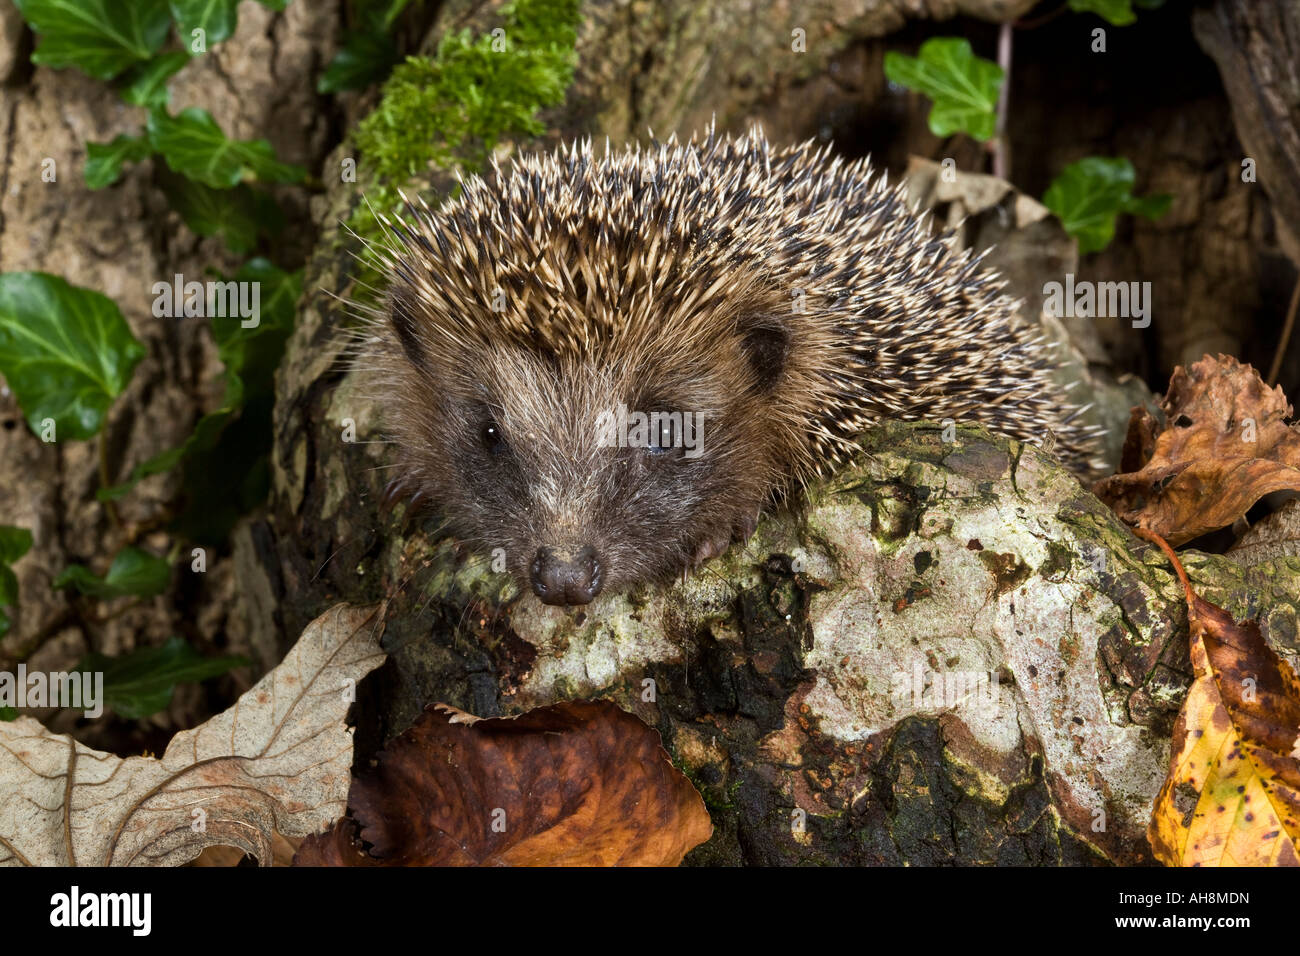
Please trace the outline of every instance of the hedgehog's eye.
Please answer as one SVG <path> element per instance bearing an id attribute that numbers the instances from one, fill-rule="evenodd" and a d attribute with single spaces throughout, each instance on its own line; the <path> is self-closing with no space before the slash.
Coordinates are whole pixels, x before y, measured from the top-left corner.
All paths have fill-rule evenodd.
<path id="1" fill-rule="evenodd" d="M 490 454 L 499 455 L 503 453 L 507 447 L 501 428 L 495 421 L 490 420 L 482 426 L 480 433 L 480 441 L 482 445 Z"/>
<path id="2" fill-rule="evenodd" d="M 672 449 L 677 444 L 671 420 L 666 416 L 658 422 L 658 429 L 652 429 L 652 434 L 650 438 L 649 449 L 653 454 L 661 454 Z"/>
<path id="3" fill-rule="evenodd" d="M 683 456 L 690 434 L 685 428 L 685 424 L 690 418 L 689 413 L 658 411 L 651 414 L 647 439 L 644 443 L 644 450 L 647 455 L 665 461 L 679 458 Z"/>

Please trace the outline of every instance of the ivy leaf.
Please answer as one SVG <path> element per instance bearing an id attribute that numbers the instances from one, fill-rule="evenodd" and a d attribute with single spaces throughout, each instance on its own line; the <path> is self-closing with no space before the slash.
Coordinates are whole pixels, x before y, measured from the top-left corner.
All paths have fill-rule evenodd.
<path id="1" fill-rule="evenodd" d="M 1125 158 L 1086 157 L 1067 167 L 1051 184 L 1043 197 L 1044 204 L 1060 218 L 1066 231 L 1077 239 L 1081 254 L 1103 250 L 1113 240 L 1118 213 L 1125 212 L 1155 218 L 1166 213 L 1172 198 L 1165 194 L 1136 198 L 1131 195 L 1136 179 L 1133 164 Z"/>
<path id="2" fill-rule="evenodd" d="M 253 397 L 270 396 L 274 373 L 292 326 L 302 288 L 302 270 L 290 273 L 278 268 L 265 258 L 258 257 L 247 261 L 233 277 L 236 282 L 259 282 L 259 325 L 253 328 L 244 328 L 238 316 L 214 316 L 210 319 L 219 357 L 225 366 L 226 392 L 221 408 L 202 417 L 193 431 L 181 445 L 163 452 L 137 466 L 126 481 L 98 492 L 99 500 L 119 499 L 145 478 L 168 471 L 186 459 L 211 452 L 217 446 L 225 428 L 240 412 L 246 397 L 244 374 L 250 377 Z"/>
<path id="3" fill-rule="evenodd" d="M 231 251 L 246 254 L 254 249 L 259 233 L 276 234 L 283 226 L 283 216 L 273 197 L 242 184 L 231 190 L 217 190 L 183 176 L 164 171 L 159 182 L 170 203 L 192 231 L 201 236 L 220 236 Z"/>
<path id="4" fill-rule="evenodd" d="M 1121 207 L 1122 211 L 1133 215 L 1137 215 L 1152 220 L 1159 218 L 1167 213 L 1172 203 L 1172 197 L 1168 194 L 1156 194 L 1146 197 L 1125 197 Z"/>
<path id="5" fill-rule="evenodd" d="M 55 68 L 75 67 L 98 79 L 109 80 L 137 62 L 148 59 L 161 48 L 171 27 L 166 0 L 14 0 L 18 10 L 41 40 L 31 58 L 33 62 Z"/>
<path id="6" fill-rule="evenodd" d="M 78 671 L 103 674 L 104 703 L 120 716 L 130 719 L 141 719 L 162 710 L 170 704 L 177 683 L 203 680 L 250 663 L 247 659 L 235 656 L 204 658 L 181 638 L 173 636 L 160 647 L 141 648 L 124 655 L 112 658 L 97 654 L 88 655 L 77 666 Z"/>
<path id="7" fill-rule="evenodd" d="M 261 320 L 257 328 L 243 329 L 236 319 L 213 319 L 213 333 L 227 373 L 226 419 L 215 422 L 209 432 L 198 436 L 184 459 L 182 493 L 186 504 L 178 516 L 173 529 L 188 540 L 216 543 L 225 540 L 238 517 L 263 501 L 269 489 L 274 377 L 292 328 L 301 287 L 301 272 L 285 273 L 264 259 L 252 259 L 234 275 L 237 281 L 258 281 L 261 285 Z"/>
<path id="8" fill-rule="evenodd" d="M 117 181 L 121 177 L 123 165 L 128 162 L 138 162 L 152 155 L 152 149 L 147 141 L 142 138 L 119 135 L 108 143 L 88 143 L 84 175 L 88 187 L 93 190 L 101 189 Z"/>
<path id="9" fill-rule="evenodd" d="M 321 93 L 333 93 L 345 90 L 358 90 L 363 89 L 387 75 L 399 59 L 395 44 L 386 31 L 362 30 L 348 34 L 342 45 L 318 80 L 317 91 Z"/>
<path id="10" fill-rule="evenodd" d="M 148 108 L 162 107 L 169 101 L 168 80 L 190 61 L 190 55 L 183 51 L 171 51 L 155 57 L 130 69 L 119 79 L 123 85 L 120 91 L 123 100 L 131 104 Z"/>
<path id="11" fill-rule="evenodd" d="M 200 420 L 195 432 L 179 446 L 166 450 L 138 465 L 133 469 L 127 480 L 118 484 L 106 487 L 102 487 L 97 490 L 97 498 L 101 501 L 116 500 L 126 495 L 141 481 L 154 475 L 168 472 L 182 460 L 198 430 L 206 420 L 214 417 L 220 413 L 210 413 Z"/>
<path id="12" fill-rule="evenodd" d="M 33 543 L 33 537 L 30 530 L 8 525 L 0 525 L 0 564 L 12 565 L 29 551 Z"/>
<path id="13" fill-rule="evenodd" d="M 258 0 L 262 5 L 268 9 L 278 12 L 283 12 L 286 8 L 289 0 Z"/>
<path id="14" fill-rule="evenodd" d="M 219 42 L 232 35 L 236 27 L 238 0 L 170 0 L 171 11 L 183 40 L 188 41 L 194 29 L 203 29 L 206 44 Z"/>
<path id="15" fill-rule="evenodd" d="M 1131 0 L 1069 0 L 1068 5 L 1069 9 L 1075 12 L 1090 12 L 1099 16 L 1114 26 L 1125 26 L 1134 23 L 1137 18 L 1132 8 Z"/>
<path id="16" fill-rule="evenodd" d="M 106 575 L 99 577 L 82 565 L 72 564 L 54 579 L 53 588 L 75 587 L 79 592 L 88 596 L 105 599 L 131 595 L 146 597 L 154 596 L 166 590 L 171 576 L 171 566 L 168 561 L 134 547 L 126 547 L 116 555 Z"/>
<path id="17" fill-rule="evenodd" d="M 16 575 L 7 564 L 0 564 L 0 636 L 10 629 L 11 623 L 4 609 L 16 606 L 18 599 L 18 583 Z"/>
<path id="18" fill-rule="evenodd" d="M 995 110 L 1004 73 L 996 63 L 975 56 L 969 42 L 965 39 L 940 37 L 925 41 L 915 58 L 893 51 L 886 52 L 884 63 L 885 74 L 890 81 L 922 93 L 935 101 L 929 117 L 929 127 L 936 136 L 945 137 L 957 132 L 965 132 L 982 142 L 991 138 L 995 130 Z"/>
<path id="19" fill-rule="evenodd" d="M 400 59 L 390 33 L 393 24 L 410 0 L 386 0 L 380 4 L 364 5 L 360 27 L 349 32 L 340 48 L 318 81 L 317 92 L 324 93 L 362 89 L 384 78 Z"/>
<path id="20" fill-rule="evenodd" d="M 40 434 L 42 420 L 51 419 L 56 423 L 55 439 L 63 435 L 84 440 L 98 432 L 109 404 L 122 392 L 146 350 L 134 337 L 115 302 L 94 290 L 72 286 L 60 277 L 38 272 L 0 273 L 0 374 L 4 375 L 34 432 Z"/>
<path id="21" fill-rule="evenodd" d="M 213 317 L 211 321 L 219 356 L 229 372 L 240 374 L 248 361 L 250 343 L 254 338 L 266 335 L 276 335 L 291 329 L 298 299 L 302 289 L 301 272 L 290 273 L 275 266 L 266 258 L 256 257 L 245 263 L 235 274 L 234 281 L 244 283 L 257 283 L 259 287 L 259 325 L 249 328 L 244 328 L 238 315 Z"/>
<path id="22" fill-rule="evenodd" d="M 232 189 L 248 177 L 270 182 L 299 182 L 306 174 L 301 166 L 278 162 L 269 142 L 263 139 L 246 141 L 228 140 L 209 112 L 192 106 L 174 117 L 159 109 L 151 112 L 147 124 L 149 139 L 155 150 L 162 153 L 171 169 L 207 186 L 219 189 Z"/>
<path id="23" fill-rule="evenodd" d="M 182 444 L 156 455 L 134 468 L 126 481 L 97 491 L 97 498 L 102 501 L 115 500 L 122 497 L 129 492 L 143 479 L 170 471 L 189 457 L 215 448 L 226 426 L 236 417 L 243 400 L 243 388 L 241 379 L 235 378 L 228 381 L 225 399 L 221 408 L 202 416 L 191 433 Z"/>
<path id="24" fill-rule="evenodd" d="M 16 606 L 18 601 L 18 580 L 10 566 L 29 551 L 34 540 L 29 530 L 13 526 L 0 525 L 0 637 L 9 631 L 12 624 L 5 610 Z M 14 719 L 11 717 L 5 717 L 0 713 L 0 719 Z"/>

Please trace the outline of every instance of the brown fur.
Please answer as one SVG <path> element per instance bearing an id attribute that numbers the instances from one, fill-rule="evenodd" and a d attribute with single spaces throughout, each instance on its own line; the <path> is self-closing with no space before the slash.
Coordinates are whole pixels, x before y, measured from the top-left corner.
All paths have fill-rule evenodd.
<path id="1" fill-rule="evenodd" d="M 861 429 L 879 418 L 979 421 L 1010 435 L 1041 443 L 1052 432 L 1058 453 L 1082 469 L 1092 449 L 1093 435 L 1068 423 L 1075 410 L 1051 381 L 1036 338 L 1014 324 L 1013 305 L 968 254 L 953 253 L 864 163 L 841 164 L 806 145 L 776 152 L 757 134 L 594 157 L 589 145 L 521 160 L 509 171 L 466 181 L 463 195 L 436 212 L 412 209 L 413 221 L 393 225 L 386 265 L 392 279 L 386 313 L 362 359 L 377 374 L 407 491 L 436 500 L 456 530 L 487 549 L 504 548 L 509 568 L 523 585 L 536 580 L 535 557 L 543 546 L 569 556 L 588 546 L 596 552 L 596 591 L 668 576 L 750 534 L 760 507 L 845 462 Z M 598 445 L 597 417 L 622 401 L 631 411 L 676 410 L 703 416 L 703 455 Z"/>

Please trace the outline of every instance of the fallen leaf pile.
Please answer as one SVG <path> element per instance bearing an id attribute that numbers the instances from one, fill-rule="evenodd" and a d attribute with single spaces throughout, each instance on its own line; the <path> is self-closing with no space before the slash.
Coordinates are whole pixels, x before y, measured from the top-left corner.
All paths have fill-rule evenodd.
<path id="1" fill-rule="evenodd" d="M 479 719 L 442 704 L 428 708 L 413 726 L 389 745 L 372 773 L 356 778 L 350 797 L 351 814 L 328 833 L 303 841 L 294 865 L 365 866 L 457 865 L 677 865 L 689 850 L 710 838 L 712 827 L 706 808 L 690 781 L 672 766 L 655 730 L 634 716 L 605 701 L 573 701 L 539 708 L 513 718 Z M 357 841 L 358 836 L 371 846 L 368 854 Z"/>
<path id="2" fill-rule="evenodd" d="M 1196 595 L 1176 554 L 1157 534 L 1139 532 L 1165 549 L 1181 580 L 1187 600 L 1194 681 L 1173 730 L 1170 772 L 1157 798 L 1147 834 L 1155 856 L 1165 864 L 1187 866 L 1300 865 L 1300 679 L 1266 644 L 1255 622 L 1236 624 L 1227 612 Z"/>
<path id="3" fill-rule="evenodd" d="M 1293 413 L 1280 387 L 1268 389 L 1252 367 L 1222 354 L 1216 359 L 1206 355 L 1187 370 L 1180 367 L 1174 371 L 1162 408 L 1166 420 L 1163 426 L 1142 407 L 1133 409 L 1120 473 L 1095 483 L 1093 491 L 1130 525 L 1152 531 L 1176 546 L 1233 523 L 1264 495 L 1281 490 L 1300 490 L 1300 428 L 1287 424 Z"/>
<path id="4" fill-rule="evenodd" d="M 125 759 L 85 747 L 69 737 L 51 734 L 37 721 L 26 716 L 0 726 L 0 865 L 177 865 L 193 859 L 208 845 L 235 846 L 270 866 L 274 833 L 300 838 L 330 825 L 345 811 L 353 753 L 352 734 L 344 721 L 356 682 L 382 662 L 375 610 L 339 605 L 310 624 L 285 659 L 228 709 L 200 726 L 175 735 L 161 758 L 138 756 Z"/>

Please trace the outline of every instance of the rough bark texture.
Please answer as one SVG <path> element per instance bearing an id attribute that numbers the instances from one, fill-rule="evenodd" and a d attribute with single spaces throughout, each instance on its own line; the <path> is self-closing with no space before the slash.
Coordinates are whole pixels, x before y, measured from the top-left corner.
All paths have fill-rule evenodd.
<path id="1" fill-rule="evenodd" d="M 1211 7 L 1194 12 L 1193 21 L 1197 39 L 1217 63 L 1232 109 L 1232 121 L 1247 156 L 1257 160 L 1258 180 L 1274 202 L 1279 239 L 1293 262 L 1300 266 L 1300 187 L 1300 2 L 1285 0 L 1264 4 L 1249 0 L 1217 0 Z"/>
<path id="2" fill-rule="evenodd" d="M 1257 181 L 1273 202 L 1278 242 L 1294 266 L 1300 270 L 1300 1 L 1284 0 L 1274 3 L 1259 3 L 1248 0 L 1218 0 L 1210 8 L 1197 10 L 1193 18 L 1197 40 L 1216 62 L 1232 109 L 1232 121 L 1247 158 L 1255 160 Z M 1293 384 L 1300 380 L 1300 334 L 1293 333 L 1285 355 L 1281 382 Z"/>

